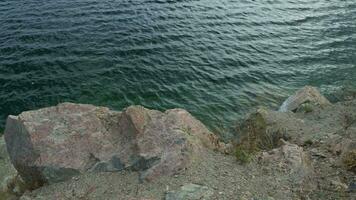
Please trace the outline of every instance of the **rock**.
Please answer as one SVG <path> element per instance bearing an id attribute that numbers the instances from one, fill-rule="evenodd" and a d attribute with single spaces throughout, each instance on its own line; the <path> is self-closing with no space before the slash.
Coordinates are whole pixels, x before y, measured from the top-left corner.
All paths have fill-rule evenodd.
<path id="1" fill-rule="evenodd" d="M 33 189 L 45 184 L 63 181 L 81 173 L 94 171 L 99 172 L 112 172 L 127 169 L 140 171 L 142 180 L 151 180 L 164 175 L 172 175 L 185 168 L 197 157 L 204 148 L 217 148 L 217 140 L 205 126 L 186 111 L 181 109 L 175 109 L 162 112 L 147 109 L 140 106 L 132 106 L 121 112 L 112 111 L 104 107 L 96 107 L 92 105 L 65 103 L 56 106 L 32 111 L 24 112 L 17 116 L 9 116 L 6 123 L 5 138 L 10 157 L 13 164 L 28 185 Z"/>
<path id="2" fill-rule="evenodd" d="M 309 174 L 312 170 L 311 162 L 309 157 L 303 150 L 303 148 L 298 146 L 299 145 L 289 143 L 284 141 L 280 142 L 284 144 L 280 147 L 274 149 L 268 152 L 263 152 L 260 157 L 259 160 L 266 164 L 270 164 L 277 165 L 282 168 L 285 169 L 292 171 L 302 171 L 304 175 L 305 174 Z"/>
<path id="3" fill-rule="evenodd" d="M 353 172 L 356 173 L 356 142 L 349 138 L 337 137 L 333 138 L 332 138 L 328 145 L 331 152 L 337 156 L 338 156 L 338 160 L 337 164 L 342 166 L 348 170 Z"/>
<path id="4" fill-rule="evenodd" d="M 210 200 L 214 192 L 206 186 L 198 185 L 190 183 L 181 187 L 178 191 L 173 191 L 167 192 L 166 197 L 165 195 L 165 200 Z"/>
<path id="5" fill-rule="evenodd" d="M 8 196 L 9 199 L 11 196 L 20 195 L 26 190 L 26 187 L 20 176 L 18 174 L 16 170 L 11 163 L 9 156 L 6 149 L 6 145 L 3 137 L 0 137 L 0 196 Z"/>
<path id="6" fill-rule="evenodd" d="M 346 169 L 355 173 L 356 173 L 356 141 L 352 140 L 354 139 L 347 138 L 343 138 L 334 146 L 332 146 L 332 150 L 339 156 L 338 163 L 340 165 Z"/>
<path id="7" fill-rule="evenodd" d="M 315 179 L 315 175 L 311 159 L 306 151 L 304 152 L 303 148 L 295 144 L 293 144 L 283 141 L 280 142 L 284 144 L 280 147 L 267 152 L 263 152 L 258 155 L 258 162 L 261 166 L 263 168 L 264 174 L 273 174 L 273 176 L 281 178 L 288 181 L 290 185 L 286 186 L 291 188 L 299 193 L 307 194 L 315 190 L 317 186 L 317 183 Z"/>
<path id="8" fill-rule="evenodd" d="M 168 110 L 164 113 L 153 110 L 149 110 L 140 106 L 131 106 L 124 111 L 120 120 L 120 133 L 127 138 L 120 140 L 125 142 L 118 146 L 125 146 L 126 141 L 131 139 L 135 145 L 131 148 L 132 152 L 124 155 L 134 155 L 123 159 L 124 161 L 127 159 L 135 169 L 142 171 L 141 178 L 146 180 L 150 180 L 162 175 L 172 175 L 188 166 L 191 161 L 199 157 L 205 147 L 213 149 L 216 147 L 216 138 L 205 126 L 186 111 L 181 109 L 176 109 Z"/>
<path id="9" fill-rule="evenodd" d="M 279 147 L 279 139 L 283 139 L 292 143 L 305 146 L 316 145 L 324 142 L 337 135 L 344 137 L 352 133 L 354 126 L 348 125 L 347 131 L 341 131 L 345 128 L 344 122 L 345 115 L 349 116 L 351 112 L 355 112 L 356 101 L 345 104 L 339 103 L 325 108 L 316 112 L 306 114 L 304 113 L 282 112 L 270 110 L 264 108 L 260 108 L 248 115 L 241 125 L 237 129 L 239 137 L 236 142 L 245 149 L 251 151 L 268 150 Z M 354 117 L 346 117 L 350 119 Z"/>
<path id="10" fill-rule="evenodd" d="M 90 170 L 96 162 L 103 161 L 109 162 L 113 160 L 118 152 L 114 142 L 114 129 L 115 125 L 111 125 L 109 120 L 113 120 L 113 123 L 117 122 L 121 113 L 111 111 L 107 108 L 80 104 L 64 103 L 54 107 L 45 108 L 33 111 L 24 112 L 17 116 L 9 116 L 7 120 L 5 131 L 5 138 L 10 157 L 13 164 L 25 181 L 34 189 L 46 183 L 51 183 L 66 180 L 73 176 L 85 171 Z"/>
<path id="11" fill-rule="evenodd" d="M 342 155 L 341 153 L 341 158 L 342 162 L 346 169 L 355 173 L 356 173 L 356 142 L 350 142 L 344 149 Z"/>
<path id="12" fill-rule="evenodd" d="M 3 183 L 5 179 L 9 179 L 7 177 L 11 176 L 15 176 L 17 173 L 17 172 L 11 163 L 9 156 L 7 152 L 6 145 L 4 139 L 4 137 L 0 137 L 0 179 L 1 183 Z"/>
<path id="13" fill-rule="evenodd" d="M 278 147 L 280 139 L 288 140 L 290 136 L 286 134 L 288 134 L 285 128 L 286 126 L 285 120 L 291 118 L 288 113 L 282 113 L 274 111 L 267 110 L 263 108 L 259 108 L 248 116 L 239 128 L 240 140 L 237 142 L 242 149 L 251 152 L 262 150 L 269 150 Z"/>
<path id="14" fill-rule="evenodd" d="M 302 105 L 307 103 L 308 105 L 307 107 L 311 106 L 310 104 L 319 106 L 323 107 L 332 104 L 322 95 L 321 95 L 317 88 L 309 86 L 306 86 L 301 89 L 297 91 L 294 95 L 290 96 L 287 100 L 285 100 L 279 109 L 279 111 L 284 112 L 291 111 L 295 112 Z M 308 110 L 310 109 L 308 108 L 304 108 Z"/>

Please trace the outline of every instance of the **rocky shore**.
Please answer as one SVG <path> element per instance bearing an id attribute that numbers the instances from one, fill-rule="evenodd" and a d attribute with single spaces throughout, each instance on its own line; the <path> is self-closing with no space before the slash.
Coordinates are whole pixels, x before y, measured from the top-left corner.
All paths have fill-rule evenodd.
<path id="1" fill-rule="evenodd" d="M 309 199 L 356 199 L 356 98 L 331 104 L 315 87 L 306 86 L 298 91 L 283 103 L 278 111 L 260 108 L 249 114 L 236 128 L 236 137 L 228 143 L 222 142 L 198 120 L 188 112 L 182 109 L 174 109 L 163 112 L 152 110 L 139 106 L 131 106 L 120 112 L 103 107 L 82 104 L 64 103 L 51 107 L 24 112 L 17 116 L 8 116 L 4 136 L 0 140 L 0 199 L 20 199 L 24 200 L 37 199 L 88 199 L 163 200 L 234 199 L 238 200 Z"/>

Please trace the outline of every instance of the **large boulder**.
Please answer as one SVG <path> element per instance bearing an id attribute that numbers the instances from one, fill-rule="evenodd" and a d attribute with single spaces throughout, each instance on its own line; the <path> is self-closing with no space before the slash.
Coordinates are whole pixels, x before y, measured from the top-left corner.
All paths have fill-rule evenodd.
<path id="1" fill-rule="evenodd" d="M 111 111 L 107 108 L 76 104 L 64 103 L 55 107 L 51 107 L 33 111 L 24 112 L 17 116 L 9 116 L 7 120 L 5 131 L 5 138 L 9 155 L 14 166 L 26 182 L 30 184 L 32 188 L 36 188 L 46 183 L 56 182 L 65 180 L 72 176 L 91 169 L 98 161 L 109 161 L 113 159 L 118 152 L 113 142 L 114 130 L 114 126 L 110 126 L 109 120 L 118 121 L 121 113 Z"/>
<path id="2" fill-rule="evenodd" d="M 34 189 L 44 184 L 63 181 L 80 173 L 94 171 L 98 172 L 117 171 L 127 169 L 140 171 L 142 180 L 150 180 L 163 175 L 171 175 L 187 167 L 192 160 L 197 157 L 199 152 L 205 147 L 213 148 L 216 146 L 210 141 L 218 141 L 208 129 L 185 110 L 177 109 L 169 110 L 164 113 L 139 106 L 132 106 L 121 112 L 112 111 L 107 108 L 81 104 L 65 103 L 56 106 L 32 111 L 24 112 L 17 116 L 8 116 L 5 132 L 5 138 L 11 161 L 26 183 Z"/>
<path id="3" fill-rule="evenodd" d="M 283 112 L 292 111 L 294 112 L 298 110 L 302 105 L 307 104 L 310 106 L 316 105 L 317 106 L 323 107 L 332 104 L 322 95 L 321 95 L 317 88 L 309 86 L 305 86 L 296 92 L 296 93 L 285 100 L 279 109 L 279 111 Z"/>
<path id="4" fill-rule="evenodd" d="M 121 156 L 124 162 L 129 162 L 132 167 L 142 171 L 141 178 L 151 180 L 160 175 L 172 175 L 178 171 L 183 169 L 189 164 L 191 160 L 197 158 L 206 147 L 213 149 L 218 145 L 217 139 L 205 126 L 186 111 L 181 109 L 176 109 L 168 110 L 164 113 L 153 110 L 149 110 L 140 106 L 133 106 L 127 108 L 123 113 L 120 119 L 119 126 L 121 137 L 119 147 L 124 147 L 120 152 L 125 152 L 128 146 L 126 141 L 131 141 L 132 145 L 130 150 Z"/>

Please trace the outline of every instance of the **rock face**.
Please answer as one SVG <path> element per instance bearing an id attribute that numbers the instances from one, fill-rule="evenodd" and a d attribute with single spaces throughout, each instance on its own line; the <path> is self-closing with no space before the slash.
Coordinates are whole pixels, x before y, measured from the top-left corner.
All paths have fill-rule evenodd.
<path id="1" fill-rule="evenodd" d="M 5 131 L 5 138 L 8 150 L 12 163 L 27 183 L 36 188 L 47 182 L 50 183 L 65 180 L 74 175 L 89 170 L 100 160 L 109 161 L 116 152 L 112 139 L 113 136 L 105 120 L 119 118 L 120 113 L 111 112 L 106 108 L 101 108 L 88 105 L 80 105 L 65 103 L 57 106 L 42 109 L 34 111 L 24 112 L 18 116 L 9 116 L 7 120 Z"/>
<path id="2" fill-rule="evenodd" d="M 261 108 L 250 114 L 238 129 L 240 130 L 240 141 L 238 142 L 242 147 L 242 148 L 251 152 L 262 150 L 269 150 L 278 147 L 280 139 L 284 139 L 287 140 L 290 136 L 289 132 L 287 132 L 285 128 L 287 124 L 294 123 L 301 123 L 297 120 L 289 120 L 295 118 L 291 114 L 272 111 Z"/>
<path id="3" fill-rule="evenodd" d="M 2 188 L 7 184 L 4 184 L 8 178 L 8 177 L 12 177 L 16 176 L 17 172 L 16 171 L 12 165 L 6 149 L 6 145 L 3 137 L 0 137 L 0 180 Z M 1 192 L 1 188 L 0 190 Z"/>
<path id="4" fill-rule="evenodd" d="M 199 121 L 190 115 L 187 111 L 180 109 L 169 110 L 163 113 L 155 110 L 149 110 L 139 106 L 134 106 L 126 109 L 123 113 L 119 121 L 120 131 L 120 135 L 125 137 L 120 139 L 121 143 L 119 146 L 124 147 L 120 152 L 128 152 L 120 157 L 125 163 L 129 163 L 134 169 L 143 170 L 142 177 L 147 180 L 151 180 L 158 176 L 163 174 L 168 175 L 172 175 L 178 171 L 185 168 L 191 160 L 198 156 L 204 147 L 215 148 L 213 141 L 217 141 L 213 134 Z M 129 150 L 125 150 L 127 146 L 126 141 L 131 141 L 133 144 Z M 129 157 L 125 155 L 131 155 Z"/>
<path id="5" fill-rule="evenodd" d="M 334 133 L 342 134 L 343 137 L 353 137 L 348 135 L 355 133 L 356 127 L 354 122 L 356 122 L 356 116 L 354 115 L 356 106 L 356 101 L 349 101 L 351 102 L 339 103 L 323 108 L 315 108 L 314 112 L 307 113 L 303 112 L 294 113 L 292 112 L 284 112 L 269 110 L 264 108 L 260 108 L 248 115 L 244 121 L 237 127 L 240 137 L 236 143 L 243 145 L 244 149 L 255 150 L 269 150 L 278 147 L 279 139 L 283 139 L 299 145 L 303 145 L 307 142 L 322 142 L 326 140 L 325 138 L 333 137 Z"/>
<path id="6" fill-rule="evenodd" d="M 10 199 L 23 192 L 24 188 L 25 189 L 22 181 L 14 167 L 12 165 L 6 149 L 6 145 L 3 137 L 0 137 L 0 199 Z"/>
<path id="7" fill-rule="evenodd" d="M 270 173 L 274 173 L 279 172 L 281 176 L 288 177 L 293 183 L 293 188 L 299 192 L 303 191 L 305 192 L 314 190 L 316 185 L 313 179 L 314 175 L 313 170 L 311 159 L 307 153 L 303 149 L 303 148 L 297 145 L 286 142 L 282 140 L 282 146 L 274 149 L 270 151 L 261 153 L 259 159 L 261 166 L 266 171 Z"/>
<path id="8" fill-rule="evenodd" d="M 317 88 L 309 86 L 306 86 L 301 89 L 297 91 L 294 95 L 290 96 L 287 100 L 285 100 L 279 109 L 280 112 L 294 111 L 298 110 L 299 107 L 306 103 L 310 103 L 310 104 L 319 106 L 323 107 L 324 106 L 331 105 L 331 103 L 322 95 L 320 93 L 317 89 Z"/>
<path id="9" fill-rule="evenodd" d="M 345 167 L 347 169 L 355 173 L 356 173 L 356 142 L 354 141 L 349 141 L 344 147 L 341 155 L 341 159 L 342 163 Z"/>
<path id="10" fill-rule="evenodd" d="M 205 126 L 184 110 L 178 109 L 169 110 L 164 113 L 139 106 L 132 106 L 121 112 L 112 111 L 107 108 L 81 104 L 64 103 L 57 106 L 33 111 L 24 112 L 17 116 L 8 116 L 5 132 L 5 138 L 11 161 L 26 183 L 35 188 L 47 183 L 60 182 L 80 173 L 91 171 L 108 172 L 130 169 L 140 171 L 142 180 L 150 180 L 163 175 L 171 175 L 188 166 L 201 150 L 206 147 L 214 148 L 213 140 L 217 141 Z"/>
<path id="11" fill-rule="evenodd" d="M 181 187 L 180 190 L 176 191 L 171 191 L 166 194 L 165 200 L 202 200 L 200 199 L 206 200 L 211 199 L 212 194 L 213 196 L 213 191 L 206 186 L 203 186 L 195 184 L 188 184 Z"/>
<path id="12" fill-rule="evenodd" d="M 261 161 L 267 164 L 271 163 L 272 164 L 277 165 L 282 168 L 295 171 L 301 170 L 306 174 L 312 171 L 312 169 L 311 162 L 309 157 L 303 150 L 303 148 L 298 146 L 298 145 L 282 141 L 283 145 L 268 152 L 263 152 L 261 157 L 260 158 Z"/>

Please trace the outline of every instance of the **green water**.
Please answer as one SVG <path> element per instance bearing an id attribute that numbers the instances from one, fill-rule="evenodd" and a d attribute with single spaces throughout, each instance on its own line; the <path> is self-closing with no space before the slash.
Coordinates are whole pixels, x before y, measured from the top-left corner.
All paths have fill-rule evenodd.
<path id="1" fill-rule="evenodd" d="M 7 115 L 51 105 L 66 101 L 85 103 L 106 106 L 119 110 L 129 105 L 140 104 L 150 108 L 162 110 L 179 107 L 189 110 L 212 129 L 220 131 L 226 127 L 231 127 L 239 117 L 257 105 L 262 105 L 277 108 L 284 99 L 296 89 L 304 85 L 309 84 L 320 87 L 323 93 L 329 95 L 345 86 L 351 88 L 356 86 L 356 2 L 349 0 L 301 0 L 287 1 L 283 0 L 261 1 L 233 0 L 182 0 L 176 1 L 154 0 L 123 0 L 119 1 L 107 0 L 16 0 L 1 0 L 0 5 L 0 128 L 4 127 Z"/>

